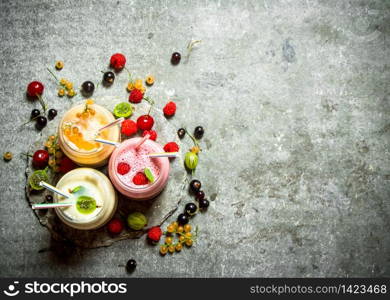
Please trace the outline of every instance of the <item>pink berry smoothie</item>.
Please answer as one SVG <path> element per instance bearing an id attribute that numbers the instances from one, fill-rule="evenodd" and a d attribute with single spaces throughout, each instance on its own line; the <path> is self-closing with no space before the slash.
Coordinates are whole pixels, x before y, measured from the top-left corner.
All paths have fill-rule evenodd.
<path id="1" fill-rule="evenodd" d="M 122 194 L 133 200 L 148 200 L 158 195 L 163 190 L 167 183 L 170 169 L 169 159 L 165 157 L 151 158 L 146 155 L 150 153 L 164 152 L 163 148 L 157 143 L 149 139 L 144 142 L 137 150 L 135 147 L 142 138 L 140 137 L 129 139 L 121 143 L 113 152 L 109 161 L 108 172 L 109 170 L 109 176 L 116 189 Z M 148 181 L 146 184 L 138 185 L 132 182 L 138 172 L 144 173 L 145 168 L 148 168 L 152 173 L 154 178 L 153 182 Z M 130 170 L 125 174 L 118 173 L 118 165 L 121 163 L 125 163 L 130 166 Z"/>

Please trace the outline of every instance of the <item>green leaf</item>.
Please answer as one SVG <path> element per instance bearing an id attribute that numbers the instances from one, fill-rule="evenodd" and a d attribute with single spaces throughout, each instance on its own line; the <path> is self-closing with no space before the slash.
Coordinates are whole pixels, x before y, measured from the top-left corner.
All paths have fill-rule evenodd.
<path id="1" fill-rule="evenodd" d="M 144 172 L 146 176 L 151 183 L 153 183 L 155 179 L 154 178 L 153 174 L 150 169 L 146 167 L 144 170 Z"/>

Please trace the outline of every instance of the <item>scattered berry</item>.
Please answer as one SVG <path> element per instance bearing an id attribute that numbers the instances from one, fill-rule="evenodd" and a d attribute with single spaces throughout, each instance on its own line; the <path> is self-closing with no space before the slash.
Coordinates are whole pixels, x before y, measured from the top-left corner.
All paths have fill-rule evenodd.
<path id="1" fill-rule="evenodd" d="M 180 214 L 177 219 L 177 221 L 180 225 L 184 225 L 188 223 L 189 221 L 189 219 L 187 215 L 185 214 Z"/>
<path id="2" fill-rule="evenodd" d="M 108 84 L 106 85 L 110 85 L 114 82 L 115 78 L 115 74 L 113 72 L 109 71 L 103 74 L 103 79 L 104 83 Z"/>
<path id="3" fill-rule="evenodd" d="M 185 160 L 185 166 L 190 170 L 194 170 L 196 167 L 198 163 L 198 155 L 192 152 L 187 152 L 185 155 L 184 162 Z"/>
<path id="4" fill-rule="evenodd" d="M 64 96 L 66 92 L 65 93 L 65 89 L 61 88 L 58 90 L 58 95 L 59 97 L 63 97 Z"/>
<path id="5" fill-rule="evenodd" d="M 13 156 L 14 155 L 10 152 L 6 152 L 3 154 L 3 158 L 5 161 L 9 161 L 12 160 Z"/>
<path id="6" fill-rule="evenodd" d="M 168 248 L 168 250 L 170 253 L 174 253 L 175 251 L 175 246 L 174 245 L 170 245 Z"/>
<path id="7" fill-rule="evenodd" d="M 41 113 L 40 110 L 36 109 L 33 109 L 31 112 L 31 117 L 29 118 L 33 119 L 37 118 Z"/>
<path id="8" fill-rule="evenodd" d="M 171 101 L 167 103 L 163 109 L 163 113 L 167 116 L 170 117 L 168 116 L 173 116 L 175 114 L 176 110 L 176 104 L 173 102 Z"/>
<path id="9" fill-rule="evenodd" d="M 129 172 L 131 168 L 130 165 L 124 162 L 120 162 L 117 167 L 117 171 L 120 175 L 124 175 L 128 173 Z"/>
<path id="10" fill-rule="evenodd" d="M 89 96 L 93 94 L 95 87 L 94 83 L 90 81 L 86 81 L 82 84 L 81 89 L 82 87 L 82 93 L 87 96 Z"/>
<path id="11" fill-rule="evenodd" d="M 183 244 L 179 243 L 177 244 L 176 244 L 175 249 L 178 253 L 179 252 L 181 251 L 183 246 L 181 245 Z"/>
<path id="12" fill-rule="evenodd" d="M 124 120 L 121 125 L 121 130 L 122 134 L 127 135 L 125 136 L 130 136 L 135 134 L 136 133 L 137 133 L 138 128 L 137 123 L 136 123 L 132 120 Z"/>
<path id="13" fill-rule="evenodd" d="M 189 239 L 185 241 L 186 246 L 191 247 L 193 244 L 193 240 L 191 239 Z"/>
<path id="14" fill-rule="evenodd" d="M 179 138 L 181 139 L 184 138 L 186 132 L 184 128 L 179 128 L 181 129 L 178 129 L 177 133 Z"/>
<path id="15" fill-rule="evenodd" d="M 194 134 L 195 138 L 200 139 L 202 138 L 204 134 L 204 130 L 202 126 L 197 126 L 194 130 Z"/>
<path id="16" fill-rule="evenodd" d="M 122 232 L 124 225 L 123 227 L 123 222 L 119 219 L 112 219 L 108 224 L 107 226 L 108 230 L 111 234 L 118 234 Z"/>
<path id="17" fill-rule="evenodd" d="M 190 224 L 186 224 L 184 227 L 184 231 L 187 233 L 191 231 L 191 229 L 192 229 Z"/>
<path id="18" fill-rule="evenodd" d="M 120 53 L 115 53 L 117 54 L 112 55 L 110 59 L 110 63 L 111 67 L 113 67 L 116 71 L 120 70 L 124 68 L 126 63 L 126 58 L 124 55 Z"/>
<path id="19" fill-rule="evenodd" d="M 43 116 L 38 116 L 36 119 L 36 123 L 35 127 L 39 130 L 42 130 L 47 124 L 47 118 Z"/>
<path id="20" fill-rule="evenodd" d="M 131 116 L 133 112 L 133 107 L 127 102 L 122 102 L 120 103 L 119 103 L 114 107 L 113 114 L 118 118 L 122 117 L 126 118 Z"/>
<path id="21" fill-rule="evenodd" d="M 133 82 L 130 82 L 128 83 L 126 88 L 128 92 L 130 92 L 134 89 L 134 85 Z"/>
<path id="22" fill-rule="evenodd" d="M 75 90 L 73 89 L 69 89 L 67 92 L 67 96 L 71 98 L 75 96 L 76 94 Z"/>
<path id="23" fill-rule="evenodd" d="M 77 166 L 71 159 L 66 156 L 64 156 L 61 160 L 59 164 L 59 172 L 63 173 L 64 174 L 76 168 Z"/>
<path id="24" fill-rule="evenodd" d="M 175 228 L 173 224 L 171 224 L 167 226 L 167 232 L 169 233 L 173 233 L 175 230 Z"/>
<path id="25" fill-rule="evenodd" d="M 44 88 L 43 84 L 41 82 L 37 81 L 32 81 L 34 82 L 30 82 L 27 88 L 27 92 L 28 96 L 33 97 L 37 97 L 43 94 Z"/>
<path id="26" fill-rule="evenodd" d="M 197 201 L 204 199 L 205 197 L 205 193 L 203 191 L 199 190 L 200 191 L 196 192 L 195 196 L 196 200 L 199 200 Z"/>
<path id="27" fill-rule="evenodd" d="M 155 80 L 153 76 L 149 75 L 150 76 L 147 76 L 145 81 L 148 86 L 153 85 Z"/>
<path id="28" fill-rule="evenodd" d="M 138 128 L 142 130 L 151 130 L 154 124 L 154 118 L 149 115 L 140 115 L 142 116 L 138 117 L 137 122 Z"/>
<path id="29" fill-rule="evenodd" d="M 172 237 L 168 236 L 167 238 L 166 236 L 165 243 L 165 244 L 170 245 L 171 245 L 173 241 Z"/>
<path id="30" fill-rule="evenodd" d="M 160 248 L 160 254 L 163 255 L 167 254 L 168 251 L 168 247 L 164 245 L 163 244 Z"/>
<path id="31" fill-rule="evenodd" d="M 50 202 L 49 203 L 53 202 L 53 196 L 49 194 L 48 193 L 45 197 L 46 202 Z"/>
<path id="32" fill-rule="evenodd" d="M 157 137 L 157 132 L 154 130 L 145 130 L 142 134 L 143 137 L 147 135 L 148 134 L 150 135 L 149 139 L 155 141 L 156 141 Z"/>
<path id="33" fill-rule="evenodd" d="M 160 240 L 162 233 L 162 231 L 160 227 L 159 226 L 155 226 L 151 228 L 150 228 L 148 232 L 148 237 L 151 241 L 156 243 Z"/>
<path id="34" fill-rule="evenodd" d="M 199 146 L 194 146 L 192 147 L 191 147 L 190 151 L 193 153 L 198 154 L 201 150 Z"/>
<path id="35" fill-rule="evenodd" d="M 131 229 L 136 230 L 140 230 L 144 228 L 147 224 L 147 219 L 145 215 L 139 212 L 134 212 L 130 214 L 129 213 L 127 220 L 128 225 Z"/>
<path id="36" fill-rule="evenodd" d="M 181 58 L 181 54 L 177 52 L 174 52 L 172 55 L 171 59 L 171 63 L 174 65 L 176 65 L 180 63 Z"/>
<path id="37" fill-rule="evenodd" d="M 209 201 L 206 199 L 203 199 L 199 200 L 199 208 L 204 210 L 208 208 L 209 204 Z"/>
<path id="38" fill-rule="evenodd" d="M 142 100 L 144 96 L 142 92 L 138 89 L 135 88 L 131 90 L 129 97 L 129 101 L 133 103 L 140 103 Z"/>
<path id="39" fill-rule="evenodd" d="M 179 226 L 178 225 L 177 230 L 178 233 L 182 233 L 184 230 L 183 226 Z"/>
<path id="40" fill-rule="evenodd" d="M 136 261 L 133 259 L 129 259 L 126 265 L 126 269 L 128 273 L 129 271 L 129 273 L 134 271 L 136 269 L 137 265 Z"/>
<path id="41" fill-rule="evenodd" d="M 33 155 L 32 159 L 32 163 L 35 169 L 43 169 L 47 166 L 49 161 L 49 156 L 50 158 L 48 151 L 44 150 L 37 150 Z"/>
<path id="42" fill-rule="evenodd" d="M 136 79 L 134 82 L 134 88 L 138 90 L 142 91 L 143 87 L 144 89 L 143 82 L 141 79 Z"/>
<path id="43" fill-rule="evenodd" d="M 148 184 L 149 181 L 145 174 L 141 172 L 138 172 L 133 178 L 133 183 L 136 185 L 144 185 Z"/>
<path id="44" fill-rule="evenodd" d="M 57 115 L 57 110 L 53 109 L 49 109 L 48 114 L 48 116 L 49 120 L 50 120 L 54 119 Z"/>
<path id="45" fill-rule="evenodd" d="M 201 186 L 201 182 L 199 180 L 195 179 L 191 181 L 190 184 L 190 188 L 193 193 L 197 193 L 200 190 Z"/>
<path id="46" fill-rule="evenodd" d="M 179 150 L 179 145 L 178 147 L 177 143 L 174 142 L 170 142 L 166 144 L 163 149 L 164 149 L 165 152 L 178 152 Z"/>
<path id="47" fill-rule="evenodd" d="M 185 207 L 185 213 L 189 215 L 190 216 L 194 215 L 195 213 L 196 215 L 197 207 L 194 203 L 187 203 Z"/>
<path id="48" fill-rule="evenodd" d="M 62 70 L 64 66 L 64 62 L 62 61 L 57 61 L 55 64 L 55 68 L 58 70 Z"/>

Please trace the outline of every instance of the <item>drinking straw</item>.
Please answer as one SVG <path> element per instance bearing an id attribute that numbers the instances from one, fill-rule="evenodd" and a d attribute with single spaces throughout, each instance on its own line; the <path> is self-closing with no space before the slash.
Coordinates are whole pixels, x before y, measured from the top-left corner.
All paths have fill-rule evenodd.
<path id="1" fill-rule="evenodd" d="M 151 135 L 147 134 L 140 140 L 140 143 L 139 141 L 137 145 L 136 143 L 135 149 L 139 148 L 146 140 L 150 138 L 150 136 Z"/>
<path id="2" fill-rule="evenodd" d="M 94 141 L 105 144 L 110 145 L 117 147 L 121 144 L 120 143 L 112 141 L 102 139 L 96 138 Z"/>
<path id="3" fill-rule="evenodd" d="M 62 196 L 66 198 L 70 198 L 72 196 L 68 194 L 47 183 L 43 181 L 42 181 L 38 184 L 41 186 L 49 190 Z"/>
<path id="4" fill-rule="evenodd" d="M 72 206 L 75 204 L 72 202 L 64 202 L 62 203 L 46 203 L 34 204 L 32 205 L 32 209 L 36 210 L 37 209 L 44 209 L 60 207 L 67 207 Z"/>
<path id="5" fill-rule="evenodd" d="M 179 156 L 179 152 L 164 152 L 160 153 L 150 153 L 146 155 L 149 157 L 167 157 L 174 158 Z"/>
<path id="6" fill-rule="evenodd" d="M 74 204 L 73 200 L 72 202 L 48 203 L 33 204 L 31 209 L 45 209 L 59 207 L 68 207 L 74 205 Z M 72 196 L 68 194 L 45 182 L 41 181 L 40 183 L 39 181 L 39 185 L 47 189 L 64 197 L 67 199 L 71 197 Z"/>
<path id="7" fill-rule="evenodd" d="M 122 123 L 125 119 L 126 118 L 123 117 L 119 118 L 116 120 L 104 126 L 99 129 L 98 128 L 98 132 L 99 132 L 110 127 L 115 125 L 118 124 Z"/>

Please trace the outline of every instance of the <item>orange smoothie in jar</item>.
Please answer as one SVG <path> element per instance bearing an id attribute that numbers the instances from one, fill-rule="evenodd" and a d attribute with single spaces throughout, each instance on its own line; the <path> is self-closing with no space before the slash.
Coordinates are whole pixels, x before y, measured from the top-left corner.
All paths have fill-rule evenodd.
<path id="1" fill-rule="evenodd" d="M 93 141 L 97 138 L 105 139 L 116 142 L 120 142 L 120 129 L 117 124 L 101 131 L 99 129 L 111 122 L 116 121 L 111 112 L 99 105 L 95 104 L 92 99 L 88 99 L 85 103 L 74 106 L 66 112 L 61 121 L 59 127 L 59 144 L 63 152 L 71 159 L 78 164 L 83 166 L 98 167 L 107 163 L 108 159 L 115 147 L 113 146 L 100 143 Z"/>

